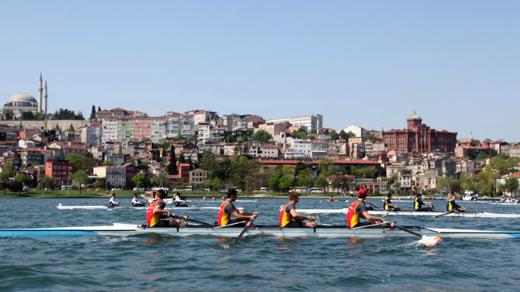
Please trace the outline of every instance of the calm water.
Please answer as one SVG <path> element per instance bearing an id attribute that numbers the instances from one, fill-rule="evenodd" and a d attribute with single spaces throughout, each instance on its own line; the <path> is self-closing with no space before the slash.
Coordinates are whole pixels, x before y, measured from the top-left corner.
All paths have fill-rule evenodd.
<path id="1" fill-rule="evenodd" d="M 95 290 L 194 291 L 223 290 L 241 291 L 292 290 L 298 291 L 315 290 L 330 291 L 351 290 L 438 291 L 486 290 L 515 291 L 520 290 L 520 240 L 490 240 L 448 239 L 433 249 L 415 247 L 413 238 L 356 240 L 350 239 L 278 239 L 270 237 L 251 237 L 230 248 L 227 239 L 204 237 L 176 238 L 172 237 L 147 235 L 123 238 L 96 236 L 68 238 L 0 239 L 0 291 L 16 290 L 89 291 Z M 105 225 L 115 222 L 144 223 L 144 210 L 59 210 L 55 207 L 60 201 L 65 205 L 90 205 L 105 204 L 107 200 L 95 199 L 0 199 L 0 227 L 33 227 Z M 443 218 L 403 218 L 397 221 L 404 224 L 424 225 L 432 227 L 447 227 L 516 230 L 520 229 L 519 221 L 514 219 Z M 283 200 L 261 199 L 256 203 L 240 203 L 236 205 L 260 211 L 261 215 L 257 220 L 258 224 L 274 224 L 277 219 L 277 210 Z M 520 207 L 494 205 L 486 203 L 465 203 L 466 209 L 507 213 L 520 213 Z M 299 208 L 337 208 L 346 206 L 344 202 L 331 203 L 315 199 L 303 199 Z M 190 211 L 191 218 L 209 221 L 215 221 L 216 211 Z M 322 216 L 322 223 L 345 223 L 342 215 Z M 198 205 L 217 206 L 219 202 L 195 201 Z M 401 207 L 408 208 L 411 202 L 400 202 Z M 436 202 L 437 208 L 444 207 L 444 202 Z M 126 205 L 130 200 L 120 200 Z"/>

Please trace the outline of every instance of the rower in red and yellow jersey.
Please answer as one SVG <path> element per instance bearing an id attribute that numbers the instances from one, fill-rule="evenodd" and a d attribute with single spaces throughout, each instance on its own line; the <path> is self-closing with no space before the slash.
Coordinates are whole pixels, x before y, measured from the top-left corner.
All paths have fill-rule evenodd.
<path id="1" fill-rule="evenodd" d="M 280 228 L 295 227 L 304 227 L 313 228 L 317 226 L 314 221 L 318 218 L 311 216 L 304 216 L 297 213 L 296 209 L 296 205 L 299 201 L 299 194 L 296 192 L 289 192 L 289 200 L 286 204 L 282 206 L 279 215 L 279 224 Z"/>
<path id="2" fill-rule="evenodd" d="M 182 220 L 178 219 L 169 219 L 175 216 L 175 214 L 170 214 L 168 210 L 165 209 L 166 204 L 163 199 L 167 196 L 163 190 L 158 190 L 155 198 L 153 202 L 148 206 L 146 214 L 147 227 L 185 227 L 186 223 Z"/>
<path id="3" fill-rule="evenodd" d="M 359 198 L 351 204 L 347 211 L 346 216 L 347 227 L 352 229 L 352 228 L 369 225 L 379 224 L 383 224 L 383 219 L 378 217 L 373 216 L 369 214 L 366 208 L 365 203 L 367 197 L 367 193 L 366 189 L 362 188 L 358 190 L 357 197 Z M 368 222 L 361 222 L 360 219 L 366 219 Z M 394 222 L 391 222 L 391 228 Z"/>
<path id="4" fill-rule="evenodd" d="M 257 217 L 257 213 L 248 213 L 240 210 L 235 207 L 233 203 L 237 198 L 237 192 L 234 188 L 230 188 L 227 193 L 227 199 L 221 203 L 218 213 L 217 218 L 217 225 L 220 226 L 230 225 L 231 224 L 239 226 L 246 226 L 244 225 L 252 226 L 250 221 Z M 243 222 L 239 224 L 234 224 L 238 222 Z"/>

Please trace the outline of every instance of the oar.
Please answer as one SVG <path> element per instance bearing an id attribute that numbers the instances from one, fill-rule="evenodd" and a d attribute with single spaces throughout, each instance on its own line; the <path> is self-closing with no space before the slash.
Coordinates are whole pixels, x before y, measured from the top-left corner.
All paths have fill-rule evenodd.
<path id="1" fill-rule="evenodd" d="M 252 224 L 256 217 L 252 218 L 247 224 L 246 222 L 246 225 L 238 236 L 233 242 L 233 244 L 236 244 L 247 230 L 248 230 L 249 226 L 252 225 Z"/>
<path id="2" fill-rule="evenodd" d="M 187 216 L 186 215 L 184 216 L 170 215 L 171 218 L 182 219 L 186 221 L 194 222 L 197 223 L 208 226 L 213 226 L 213 225 L 206 222 L 199 221 L 197 220 L 191 219 Z"/>
<path id="3" fill-rule="evenodd" d="M 436 218 L 451 214 L 455 212 L 455 210 L 450 210 L 452 211 L 447 211 L 447 212 L 434 216 L 434 218 Z"/>
<path id="4" fill-rule="evenodd" d="M 423 245 L 427 247 L 433 247 L 439 243 L 442 242 L 442 238 L 433 236 L 427 236 L 411 230 L 407 228 L 394 224 L 394 227 L 398 229 L 406 232 L 419 237 L 421 238 L 418 242 Z"/>

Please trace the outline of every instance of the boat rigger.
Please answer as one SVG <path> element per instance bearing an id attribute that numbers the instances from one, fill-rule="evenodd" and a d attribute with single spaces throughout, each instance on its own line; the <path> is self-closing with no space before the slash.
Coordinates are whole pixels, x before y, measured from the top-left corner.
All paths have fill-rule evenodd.
<path id="1" fill-rule="evenodd" d="M 394 211 L 370 210 L 369 213 L 374 215 L 378 215 L 407 216 L 429 216 L 433 217 L 437 216 L 456 217 L 484 218 L 520 218 L 520 214 L 503 214 L 499 213 L 479 212 L 473 212 L 469 211 L 463 212 L 455 212 L 451 213 L 434 211 L 433 212 L 423 211 L 416 211 L 408 210 Z M 309 214 L 346 214 L 348 208 L 343 208 L 339 209 L 298 209 L 298 212 Z"/>
<path id="2" fill-rule="evenodd" d="M 141 225 L 114 223 L 113 225 L 101 226 L 65 227 L 14 229 L 0 229 L 0 238 L 36 237 L 85 236 L 103 235 L 108 236 L 127 236 L 145 234 L 158 234 L 172 236 L 205 236 L 228 237 L 237 237 L 243 229 L 242 227 L 209 227 L 200 225 L 181 228 L 147 228 Z M 283 238 L 309 237 L 324 238 L 347 238 L 351 237 L 364 238 L 405 237 L 412 237 L 413 235 L 400 229 L 380 228 L 369 228 L 349 229 L 344 226 L 328 226 L 319 225 L 314 228 L 281 228 L 271 225 L 259 225 L 246 231 L 244 236 L 271 236 Z M 520 231 L 506 231 L 436 228 L 427 228 L 415 226 L 406 226 L 407 229 L 424 236 L 434 236 L 444 238 L 480 238 L 497 239 L 520 238 Z"/>

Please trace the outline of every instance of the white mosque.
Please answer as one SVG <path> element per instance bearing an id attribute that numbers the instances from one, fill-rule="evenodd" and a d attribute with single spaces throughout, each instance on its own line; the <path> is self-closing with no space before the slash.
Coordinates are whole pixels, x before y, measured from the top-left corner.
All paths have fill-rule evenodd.
<path id="1" fill-rule="evenodd" d="M 39 102 L 32 96 L 25 91 L 21 91 L 15 94 L 10 97 L 8 102 L 4 104 L 3 111 L 5 117 L 5 111 L 11 111 L 16 119 L 17 118 L 21 117 L 23 112 L 32 112 L 35 116 L 38 112 L 47 115 L 47 106 L 48 96 L 47 85 L 47 81 L 43 82 L 42 74 L 40 74 L 38 93 L 39 91 Z"/>

